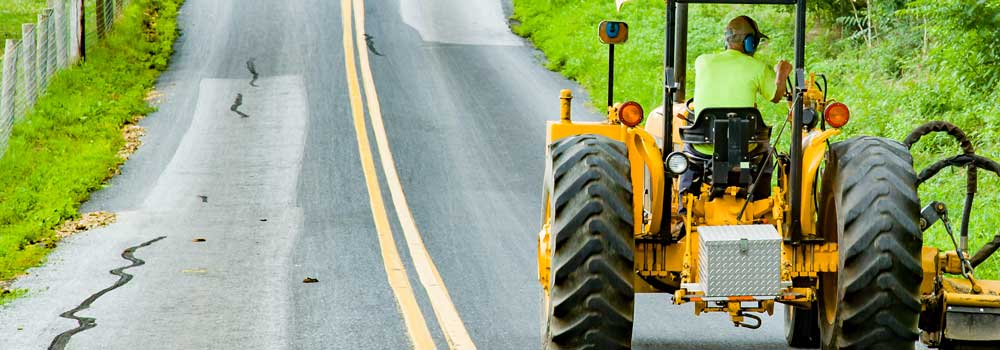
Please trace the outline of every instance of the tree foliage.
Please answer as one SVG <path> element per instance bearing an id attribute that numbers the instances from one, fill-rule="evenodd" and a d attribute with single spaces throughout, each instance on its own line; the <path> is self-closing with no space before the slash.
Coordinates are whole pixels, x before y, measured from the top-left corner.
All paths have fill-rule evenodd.
<path id="1" fill-rule="evenodd" d="M 1000 0 L 951 0 L 947 1 L 917 0 L 912 2 L 900 13 L 905 20 L 923 22 L 924 36 L 928 39 L 924 42 L 927 61 L 935 71 L 948 75 L 941 78 L 954 79 L 958 86 L 968 87 L 978 94 L 995 91 L 1000 81 L 1000 36 L 997 31 L 1000 27 Z"/>

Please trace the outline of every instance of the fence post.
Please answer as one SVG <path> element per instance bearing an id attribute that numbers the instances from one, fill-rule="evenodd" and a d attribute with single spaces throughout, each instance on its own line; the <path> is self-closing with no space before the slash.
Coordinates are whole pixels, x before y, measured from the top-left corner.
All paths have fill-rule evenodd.
<path id="1" fill-rule="evenodd" d="M 22 94 L 25 98 L 25 111 L 29 110 L 33 107 L 37 97 L 37 65 L 36 60 L 37 56 L 36 49 L 36 36 L 34 24 L 22 24 L 22 52 L 21 65 L 24 78 L 24 93 Z"/>
<path id="2" fill-rule="evenodd" d="M 96 0 L 95 11 L 96 26 L 97 32 L 99 38 L 103 39 L 107 29 L 104 14 L 105 16 L 106 6 L 105 0 Z"/>
<path id="3" fill-rule="evenodd" d="M 38 91 L 40 91 L 46 87 L 48 83 L 48 66 L 47 62 L 48 54 L 48 16 L 43 12 L 38 14 L 37 19 L 36 35 L 37 43 L 36 55 L 37 75 L 38 78 L 37 83 Z"/>
<path id="4" fill-rule="evenodd" d="M 49 6 L 54 9 L 54 32 L 56 48 L 57 67 L 61 69 L 66 67 L 68 57 L 67 52 L 68 36 L 67 32 L 68 28 L 66 18 L 66 0 L 49 0 Z"/>
<path id="5" fill-rule="evenodd" d="M 79 57 L 84 60 L 86 59 L 86 25 L 85 4 L 85 0 L 71 0 L 75 2 L 73 5 L 76 11 L 77 19 L 76 27 L 77 29 L 77 41 Z"/>
<path id="6" fill-rule="evenodd" d="M 79 13 L 77 4 L 78 0 L 67 0 L 68 7 L 67 12 L 68 39 L 67 46 L 67 64 L 71 65 L 76 63 L 79 57 L 79 17 Z"/>
<path id="7" fill-rule="evenodd" d="M 2 78 L 2 84 L 0 84 L 0 133 L 0 137 L 3 141 L 0 150 L 1 155 L 6 148 L 6 141 L 10 131 L 9 129 L 13 122 L 15 110 L 15 102 L 17 59 L 15 58 L 16 42 L 12 39 L 5 40 L 5 53 L 4 55 L 7 59 L 3 61 Z"/>
<path id="8" fill-rule="evenodd" d="M 47 8 L 42 11 L 49 17 L 48 24 L 47 40 L 48 46 L 48 56 L 46 60 L 48 66 L 47 71 L 50 78 L 52 76 L 57 72 L 59 67 L 57 66 L 58 60 L 57 35 L 58 29 L 57 31 L 56 21 L 53 17 L 55 11 L 51 8 Z"/>

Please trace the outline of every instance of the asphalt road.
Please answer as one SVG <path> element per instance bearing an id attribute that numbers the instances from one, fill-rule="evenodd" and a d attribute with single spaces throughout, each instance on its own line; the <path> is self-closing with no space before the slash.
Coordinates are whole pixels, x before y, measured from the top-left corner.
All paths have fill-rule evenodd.
<path id="1" fill-rule="evenodd" d="M 467 337 L 478 349 L 533 349 L 539 344 L 535 249 L 544 148 L 544 122 L 558 117 L 558 90 L 574 88 L 576 118 L 596 119 L 595 112 L 584 107 L 585 94 L 574 84 L 540 66 L 539 53 L 508 31 L 505 20 L 510 6 L 497 0 L 366 0 L 364 33 L 351 32 L 340 0 L 187 0 L 181 12 L 182 35 L 173 63 L 157 85 L 163 96 L 159 111 L 142 121 L 148 132 L 143 145 L 109 187 L 95 194 L 84 210 L 111 210 L 120 216 L 117 224 L 66 239 L 45 264 L 15 284 L 30 293 L 0 310 L 0 349 L 44 349 L 77 322 L 60 316 L 120 279 L 107 271 L 131 264 L 120 255 L 124 249 L 166 236 L 133 252 L 144 264 L 124 271 L 134 276 L 128 283 L 102 294 L 77 315 L 96 319 L 96 326 L 64 339 L 69 349 L 409 349 L 421 327 L 438 349 Z M 636 302 L 635 349 L 785 349 L 780 312 L 758 330 L 734 329 L 723 314 L 694 317 L 691 306 L 671 307 L 665 295 L 639 295 Z M 375 90 L 364 87 L 365 62 L 369 62 Z M 360 45 L 367 55 L 345 55 L 345 44 Z M 386 138 L 380 138 L 374 115 L 380 108 Z M 409 209 L 400 211 L 399 184 Z M 360 66 L 354 74 L 344 67 L 349 60 Z M 392 267 L 394 250 L 403 269 Z M 345 40 L 367 34 L 368 41 Z M 404 305 L 408 294 L 416 305 Z"/>

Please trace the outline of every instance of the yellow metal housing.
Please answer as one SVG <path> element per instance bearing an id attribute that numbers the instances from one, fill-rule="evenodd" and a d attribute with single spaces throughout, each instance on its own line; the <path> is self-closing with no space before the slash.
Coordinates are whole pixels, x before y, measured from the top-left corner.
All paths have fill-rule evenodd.
<path id="1" fill-rule="evenodd" d="M 818 277 L 817 273 L 837 272 L 839 259 L 838 252 L 838 244 L 833 242 L 827 242 L 829 243 L 815 244 L 783 245 L 783 260 L 782 264 L 787 274 L 784 280 L 790 280 L 796 277 Z"/>
<path id="2" fill-rule="evenodd" d="M 920 289 L 921 295 L 928 295 L 934 293 L 935 289 L 935 281 L 940 269 L 938 261 L 938 256 L 939 252 L 937 248 L 924 246 L 921 253 L 922 273 L 923 278 Z"/>
<path id="3" fill-rule="evenodd" d="M 551 268 L 551 259 L 552 253 L 550 244 L 551 240 L 550 235 L 551 223 L 550 202 L 549 193 L 546 193 L 544 203 L 544 223 L 538 235 L 537 249 L 538 267 L 538 279 L 547 296 L 549 288 L 549 283 Z"/>
<path id="4" fill-rule="evenodd" d="M 696 225 L 707 225 L 711 226 L 728 225 L 735 225 L 757 223 L 772 224 L 771 216 L 774 198 L 767 198 L 749 203 L 741 219 L 737 217 L 746 199 L 734 196 L 740 188 L 736 187 L 729 188 L 725 196 L 708 201 L 699 198 L 709 198 L 710 185 L 705 184 L 702 189 L 702 195 L 690 206 L 694 214 L 692 223 Z"/>
<path id="5" fill-rule="evenodd" d="M 941 284 L 942 288 L 942 294 L 947 305 L 957 306 L 980 307 L 1000 308 L 1000 281 L 978 280 L 977 285 L 981 288 L 981 292 L 975 293 L 970 282 L 966 279 L 959 277 L 944 277 Z"/>
<path id="6" fill-rule="evenodd" d="M 829 129 L 824 131 L 818 130 L 814 130 L 808 133 L 803 139 L 803 170 L 801 198 L 801 232 L 807 236 L 814 236 L 818 234 L 817 228 L 816 211 L 814 197 L 818 194 L 813 189 L 818 173 L 821 164 L 825 158 L 827 151 L 827 140 L 831 137 L 840 134 L 840 130 L 836 129 Z"/>
<path id="7" fill-rule="evenodd" d="M 637 231 L 637 236 L 652 233 L 659 232 L 661 221 L 661 212 L 658 208 L 662 205 L 665 188 L 664 166 L 661 153 L 653 137 L 647 132 L 640 128 L 628 128 L 626 142 L 631 168 L 631 175 L 633 190 L 634 218 L 643 218 L 644 202 L 642 195 L 645 191 L 646 182 L 645 176 L 650 176 L 650 199 L 648 211 L 650 215 L 649 221 L 645 228 Z"/>

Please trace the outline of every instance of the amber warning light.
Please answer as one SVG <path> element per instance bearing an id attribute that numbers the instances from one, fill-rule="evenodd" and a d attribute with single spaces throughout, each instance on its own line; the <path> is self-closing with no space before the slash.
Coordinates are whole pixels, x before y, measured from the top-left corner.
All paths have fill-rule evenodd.
<path id="1" fill-rule="evenodd" d="M 839 102 L 835 102 L 826 107 L 824 114 L 824 118 L 827 124 L 835 128 L 840 128 L 847 124 L 850 118 L 850 112 L 848 108 L 845 104 Z"/>
<path id="2" fill-rule="evenodd" d="M 642 121 L 644 114 L 642 107 L 636 102 L 632 101 L 622 103 L 617 109 L 618 113 L 618 119 L 624 124 L 630 127 L 634 127 L 640 124 Z"/>

